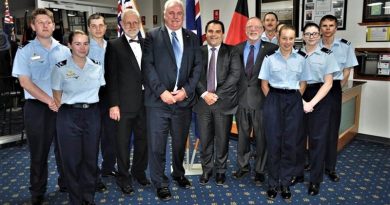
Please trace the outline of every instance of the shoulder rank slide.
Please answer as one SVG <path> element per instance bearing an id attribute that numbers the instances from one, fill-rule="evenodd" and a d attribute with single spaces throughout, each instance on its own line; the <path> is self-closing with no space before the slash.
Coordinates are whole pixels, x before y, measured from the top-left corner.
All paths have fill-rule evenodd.
<path id="1" fill-rule="evenodd" d="M 325 53 L 329 54 L 333 53 L 331 52 L 333 51 L 327 48 L 323 47 L 322 49 L 321 47 L 321 51 Z"/>
<path id="2" fill-rule="evenodd" d="M 348 45 L 352 44 L 351 43 L 351 42 L 345 39 L 343 39 L 339 40 L 343 43 L 347 44 Z"/>
<path id="3" fill-rule="evenodd" d="M 64 60 L 62 61 L 57 63 L 56 66 L 59 68 L 65 65 L 66 65 L 67 61 L 68 60 Z"/>
<path id="4" fill-rule="evenodd" d="M 273 50 L 269 52 L 265 57 L 268 57 L 272 55 L 277 51 Z"/>
<path id="5" fill-rule="evenodd" d="M 307 58 L 307 54 L 303 51 L 300 49 L 296 52 L 305 58 Z"/>
<path id="6" fill-rule="evenodd" d="M 99 61 L 92 59 L 91 60 L 92 62 L 98 65 L 102 64 L 99 62 L 101 61 Z"/>

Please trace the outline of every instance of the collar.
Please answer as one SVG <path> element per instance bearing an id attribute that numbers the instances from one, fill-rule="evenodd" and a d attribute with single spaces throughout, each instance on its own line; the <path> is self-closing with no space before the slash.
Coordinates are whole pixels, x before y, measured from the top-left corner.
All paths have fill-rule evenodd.
<path id="1" fill-rule="evenodd" d="M 217 53 L 218 52 L 222 44 L 218 45 L 220 46 L 213 47 L 216 48 Z M 212 47 L 209 45 L 207 45 L 208 50 L 210 50 Z"/>
<path id="2" fill-rule="evenodd" d="M 259 38 L 255 43 L 254 46 L 256 51 L 257 50 L 260 48 L 261 41 Z M 249 41 L 246 41 L 245 48 L 248 48 L 249 50 L 249 48 L 251 44 L 250 45 Z"/>
<path id="3" fill-rule="evenodd" d="M 133 38 L 128 37 L 126 34 L 124 34 L 126 38 L 128 43 L 129 43 L 129 40 Z M 139 40 L 138 35 L 132 40 Z"/>
<path id="4" fill-rule="evenodd" d="M 101 47 L 100 46 L 99 44 L 95 39 L 91 38 L 90 38 L 90 45 L 95 46 Z M 106 48 L 107 42 L 107 41 L 103 39 L 103 48 Z"/>
<path id="5" fill-rule="evenodd" d="M 52 37 L 51 38 L 51 45 L 50 50 L 51 50 L 60 45 L 61 45 L 57 40 Z M 31 41 L 35 46 L 42 46 L 40 47 L 44 48 L 41 43 L 36 36 L 35 39 Z"/>

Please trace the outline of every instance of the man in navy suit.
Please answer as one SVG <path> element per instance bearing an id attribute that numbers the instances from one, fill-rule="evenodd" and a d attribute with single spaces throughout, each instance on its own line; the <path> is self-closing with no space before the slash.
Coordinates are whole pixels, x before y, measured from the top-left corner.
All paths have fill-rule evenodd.
<path id="1" fill-rule="evenodd" d="M 133 195 L 134 191 L 132 184 L 132 175 L 141 186 L 151 185 L 149 181 L 146 177 L 145 172 L 147 168 L 148 155 L 147 148 L 146 125 L 146 117 L 143 99 L 144 97 L 143 79 L 141 63 L 142 53 L 143 41 L 138 35 L 141 23 L 139 13 L 133 9 L 127 9 L 122 14 L 122 19 L 121 23 L 124 33 L 120 38 L 108 42 L 106 50 L 105 61 L 107 88 L 107 92 L 109 104 L 109 114 L 111 119 L 117 121 L 117 134 L 115 139 L 118 170 L 118 174 L 116 178 L 116 182 L 124 194 Z M 129 174 L 130 162 L 130 152 L 129 147 L 130 139 L 132 132 L 134 137 L 133 163 L 131 169 L 131 175 Z"/>
<path id="2" fill-rule="evenodd" d="M 170 133 L 172 141 L 172 178 L 181 188 L 190 188 L 191 184 L 184 175 L 185 171 L 183 165 L 185 146 L 191 121 L 192 107 L 195 102 L 195 89 L 199 79 L 201 70 L 202 63 L 199 45 L 199 40 L 193 32 L 182 28 L 184 16 L 184 7 L 182 1 L 178 0 L 169 0 L 165 3 L 164 10 L 164 15 L 165 25 L 149 32 L 145 40 L 145 46 L 143 54 L 142 67 L 144 69 L 145 87 L 145 101 L 147 117 L 147 128 L 150 172 L 151 180 L 154 186 L 157 190 L 157 195 L 161 200 L 166 201 L 171 199 L 171 195 L 168 178 L 165 174 L 166 150 L 167 138 Z"/>

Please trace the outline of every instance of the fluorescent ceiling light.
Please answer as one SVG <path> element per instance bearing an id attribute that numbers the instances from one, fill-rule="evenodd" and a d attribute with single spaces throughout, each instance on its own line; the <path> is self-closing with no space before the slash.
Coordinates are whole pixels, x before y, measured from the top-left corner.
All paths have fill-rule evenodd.
<path id="1" fill-rule="evenodd" d="M 375 2 L 377 3 L 372 3 L 366 5 L 368 6 L 374 6 L 381 5 L 383 3 L 381 2 Z"/>

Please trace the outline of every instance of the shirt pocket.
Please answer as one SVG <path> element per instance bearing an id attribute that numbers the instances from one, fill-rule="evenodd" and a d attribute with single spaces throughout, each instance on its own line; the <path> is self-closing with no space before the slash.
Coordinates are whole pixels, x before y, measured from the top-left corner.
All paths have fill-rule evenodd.
<path id="1" fill-rule="evenodd" d="M 47 63 L 44 61 L 32 61 L 31 63 L 30 61 L 31 74 L 31 78 L 34 80 L 48 80 L 50 77 L 51 73 L 51 69 L 49 69 Z"/>

